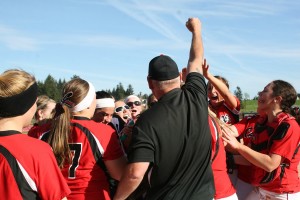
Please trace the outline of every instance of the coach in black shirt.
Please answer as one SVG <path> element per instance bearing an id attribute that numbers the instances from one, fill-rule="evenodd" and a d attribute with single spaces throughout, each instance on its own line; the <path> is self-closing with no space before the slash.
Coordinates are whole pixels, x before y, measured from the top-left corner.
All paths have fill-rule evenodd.
<path id="1" fill-rule="evenodd" d="M 215 190 L 210 162 L 211 158 L 211 137 L 208 122 L 208 109 L 206 89 L 206 85 L 202 73 L 203 49 L 201 34 L 201 24 L 198 18 L 190 18 L 186 24 L 188 30 L 192 32 L 192 41 L 187 70 L 187 76 L 184 88 L 180 89 L 180 76 L 177 65 L 170 57 L 163 55 L 158 56 L 152 59 L 149 64 L 148 83 L 150 88 L 158 101 L 155 105 L 143 113 L 141 115 L 133 129 L 133 136 L 128 156 L 129 163 L 121 179 L 116 195 L 114 199 L 126 199 L 138 186 L 146 174 L 149 179 L 150 187 L 146 195 L 146 199 L 153 199 L 204 200 L 213 199 Z"/>

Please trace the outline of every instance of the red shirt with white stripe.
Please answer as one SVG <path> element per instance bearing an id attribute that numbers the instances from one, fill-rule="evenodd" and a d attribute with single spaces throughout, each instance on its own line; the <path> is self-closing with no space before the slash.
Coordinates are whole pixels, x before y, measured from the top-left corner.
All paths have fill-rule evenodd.
<path id="1" fill-rule="evenodd" d="M 216 192 L 214 198 L 217 199 L 228 197 L 234 194 L 236 191 L 229 177 L 227 172 L 226 161 L 226 154 L 222 138 L 218 134 L 222 133 L 215 119 L 209 117 L 209 122 L 212 138 L 212 158 L 215 158 L 212 162 L 212 167 Z M 218 145 L 218 151 L 217 148 L 217 143 Z"/>

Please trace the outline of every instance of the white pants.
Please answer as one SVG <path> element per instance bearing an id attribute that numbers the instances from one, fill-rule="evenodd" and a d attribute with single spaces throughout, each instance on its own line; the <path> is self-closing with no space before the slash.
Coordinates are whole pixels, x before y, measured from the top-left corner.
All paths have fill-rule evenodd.
<path id="1" fill-rule="evenodd" d="M 260 188 L 256 188 L 247 196 L 246 200 L 299 200 L 300 198 L 300 192 L 289 194 L 287 193 L 281 194 L 268 191 L 265 190 Z"/>

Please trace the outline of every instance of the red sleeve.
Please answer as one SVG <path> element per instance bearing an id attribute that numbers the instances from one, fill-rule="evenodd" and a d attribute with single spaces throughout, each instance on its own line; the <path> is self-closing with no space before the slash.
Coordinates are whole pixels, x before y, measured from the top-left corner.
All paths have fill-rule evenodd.
<path id="1" fill-rule="evenodd" d="M 290 120 L 287 122 L 281 122 L 283 123 L 287 123 L 290 125 L 285 135 L 282 139 L 278 140 L 273 140 L 272 145 L 270 149 L 270 153 L 276 154 L 281 156 L 289 160 L 291 160 L 299 142 L 300 136 L 300 130 L 299 126 L 295 120 Z"/>
<path id="2" fill-rule="evenodd" d="M 35 124 L 34 127 L 33 125 L 29 131 L 28 131 L 27 135 L 34 138 L 38 138 L 37 135 L 37 127 Z"/>
<path id="3" fill-rule="evenodd" d="M 51 127 L 51 123 L 46 123 L 48 124 L 39 125 L 41 126 L 37 125 L 33 126 L 28 132 L 28 136 L 30 136 L 34 138 L 40 139 L 40 135 L 41 137 L 45 132 L 49 131 Z"/>
<path id="4" fill-rule="evenodd" d="M 240 111 L 240 108 L 241 104 L 239 99 L 235 96 L 237 103 L 237 105 L 235 109 L 238 111 Z"/>
<path id="5" fill-rule="evenodd" d="M 23 199 L 21 193 L 19 192 L 19 188 L 16 182 L 12 171 L 5 157 L 1 154 L 0 155 L 0 193 L 1 199 L 11 199 L 12 197 L 16 200 L 21 200 Z"/>
<path id="6" fill-rule="evenodd" d="M 67 195 L 71 193 L 71 192 L 67 184 L 65 179 L 62 175 L 60 169 L 58 168 L 56 160 L 52 151 L 49 146 L 48 148 L 47 148 L 39 154 L 39 168 L 40 169 L 36 170 L 37 175 L 37 181 L 36 179 L 37 187 L 38 191 L 41 198 L 41 199 L 50 200 L 60 200 L 67 196 Z M 47 145 L 46 142 L 45 145 Z"/>
<path id="7" fill-rule="evenodd" d="M 104 129 L 105 139 L 104 137 L 102 141 L 101 139 L 101 144 L 104 150 L 103 159 L 104 160 L 114 160 L 124 156 L 120 143 L 117 137 L 117 135 L 114 129 L 109 126 L 108 126 Z"/>
<path id="8" fill-rule="evenodd" d="M 235 126 L 238 132 L 238 134 L 240 137 L 241 133 L 242 135 L 247 126 L 248 122 L 248 117 L 243 118 L 241 121 L 240 121 L 234 124 L 233 126 Z"/>

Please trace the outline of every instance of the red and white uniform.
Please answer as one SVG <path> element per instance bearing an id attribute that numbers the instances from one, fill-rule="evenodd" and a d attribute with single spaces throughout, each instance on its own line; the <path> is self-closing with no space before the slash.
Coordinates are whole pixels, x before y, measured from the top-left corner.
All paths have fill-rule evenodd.
<path id="1" fill-rule="evenodd" d="M 33 195 L 35 195 L 44 200 L 60 200 L 70 194 L 70 190 L 58 167 L 52 151 L 49 145 L 41 141 L 31 138 L 26 135 L 16 131 L 0 131 L 0 199 L 32 199 Z"/>
<path id="2" fill-rule="evenodd" d="M 251 146 L 251 141 L 252 139 L 252 144 L 254 148 L 254 145 L 258 147 L 259 145 L 262 146 L 268 138 L 268 133 L 266 124 L 267 118 L 259 115 L 255 115 L 253 116 L 248 116 L 244 118 L 233 126 L 237 127 L 236 128 L 241 138 L 243 139 L 244 145 Z M 238 165 L 238 178 L 247 183 L 253 184 L 254 180 L 253 167 L 251 166 L 242 165 Z M 257 140 L 254 141 L 255 136 Z"/>
<path id="3" fill-rule="evenodd" d="M 67 198 L 70 200 L 92 200 L 96 199 L 105 200 L 110 199 L 109 192 L 109 186 L 108 179 L 103 161 L 110 160 L 115 160 L 125 155 L 122 150 L 118 139 L 114 129 L 111 126 L 96 122 L 87 118 L 74 116 L 71 121 L 72 131 L 71 135 L 69 137 L 69 144 L 72 154 L 72 161 L 70 165 L 67 161 L 61 171 L 71 189 L 71 193 Z M 45 130 L 41 129 L 40 130 L 45 132 Z M 36 134 L 40 136 L 40 133 Z"/>
<path id="4" fill-rule="evenodd" d="M 269 139 L 269 143 L 270 147 L 268 148 L 266 153 L 270 155 L 270 153 L 279 155 L 284 158 L 283 163 L 287 165 L 282 172 L 281 166 L 278 167 L 276 173 L 274 180 L 265 184 L 261 184 L 258 186 L 265 190 L 277 193 L 293 193 L 300 192 L 300 181 L 298 177 L 298 172 L 297 167 L 299 163 L 300 159 L 300 154 L 299 152 L 294 155 L 296 149 L 300 142 L 300 128 L 298 124 L 294 118 L 285 113 L 280 113 L 277 118 L 274 122 L 267 125 L 275 129 L 273 133 Z M 274 134 L 280 133 L 279 126 L 283 123 L 288 123 L 289 127 L 283 138 L 279 139 L 279 140 L 271 138 L 274 137 Z M 255 172 L 256 177 L 258 182 L 261 179 L 262 169 L 258 168 Z M 280 172 L 284 173 L 282 177 L 280 177 Z"/>
<path id="5" fill-rule="evenodd" d="M 216 192 L 214 198 L 215 199 L 219 199 L 227 197 L 232 196 L 236 191 L 229 177 L 227 172 L 226 161 L 226 154 L 222 138 L 218 134 L 222 133 L 221 132 L 221 131 L 217 123 L 217 122 L 211 120 L 215 120 L 213 118 L 209 117 L 209 122 L 212 138 L 212 167 Z"/>
<path id="6" fill-rule="evenodd" d="M 287 114 L 282 112 L 283 113 L 278 114 L 276 119 L 271 123 L 267 123 L 265 128 L 262 129 L 261 132 L 257 131 L 252 132 L 254 133 L 251 139 L 251 148 L 261 153 L 270 154 L 270 153 L 280 155 L 283 159 L 282 165 L 272 172 L 273 174 L 270 179 L 266 181 L 262 181 L 266 175 L 271 175 L 262 169 L 253 165 L 253 170 L 254 174 L 252 184 L 258 186 L 264 190 L 280 194 L 285 193 L 295 193 L 300 192 L 300 182 L 298 177 L 298 173 L 297 166 L 300 160 L 300 154 L 295 152 L 300 142 L 300 128 L 298 124 L 295 119 Z M 284 165 L 286 167 L 281 167 Z"/>
<path id="7" fill-rule="evenodd" d="M 27 135 L 35 138 L 40 139 L 40 138 L 44 133 L 49 131 L 51 126 L 51 123 L 45 123 L 47 124 L 40 125 L 34 124 L 36 125 L 32 126 L 30 130 L 29 130 Z"/>
<path id="8" fill-rule="evenodd" d="M 212 106 L 209 102 L 209 106 L 210 108 L 215 114 L 216 112 L 217 117 L 222 121 L 227 124 L 233 124 L 238 122 L 238 118 L 240 110 L 240 102 L 238 98 L 236 97 L 235 96 L 237 103 L 237 107 L 232 109 L 228 106 L 227 106 L 225 102 L 218 107 L 217 108 L 213 107 Z"/>

